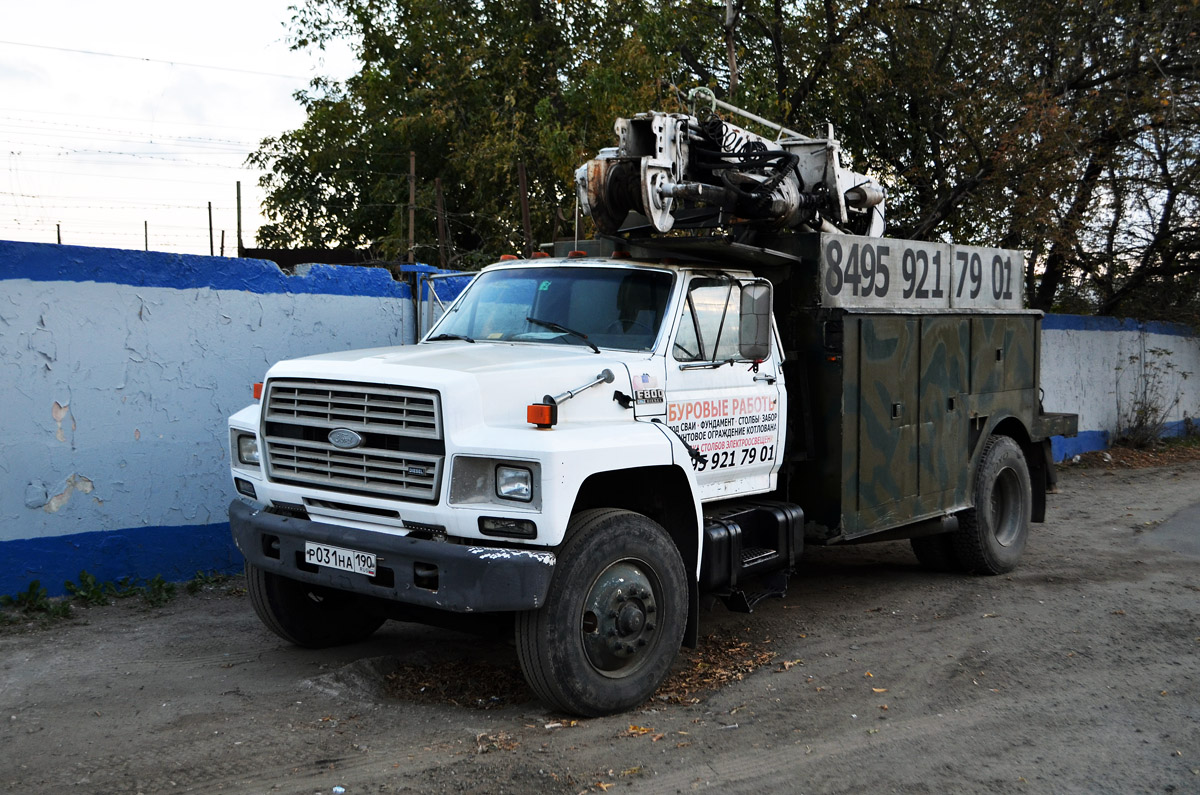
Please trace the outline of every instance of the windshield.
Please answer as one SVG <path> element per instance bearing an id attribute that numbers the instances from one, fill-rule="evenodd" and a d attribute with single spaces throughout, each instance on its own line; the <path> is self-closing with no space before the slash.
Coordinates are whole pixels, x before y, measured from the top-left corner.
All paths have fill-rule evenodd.
<path id="1" fill-rule="evenodd" d="M 663 319 L 673 280 L 670 272 L 581 266 L 499 269 L 481 274 L 458 303 L 441 320 L 430 336 L 457 335 L 477 340 L 548 342 L 577 345 L 593 344 L 602 347 L 630 350 L 651 350 Z"/>

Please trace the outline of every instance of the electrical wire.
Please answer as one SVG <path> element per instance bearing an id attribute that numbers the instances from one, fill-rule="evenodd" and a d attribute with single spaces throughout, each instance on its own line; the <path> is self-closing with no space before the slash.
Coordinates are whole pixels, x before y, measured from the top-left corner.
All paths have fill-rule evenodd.
<path id="1" fill-rule="evenodd" d="M 97 51 L 13 41 L 0 40 L 0 45 L 13 46 L 110 58 L 136 61 L 147 63 L 156 63 L 193 68 L 204 69 L 293 80 L 307 80 L 302 76 L 205 64 L 201 64 L 111 53 Z"/>

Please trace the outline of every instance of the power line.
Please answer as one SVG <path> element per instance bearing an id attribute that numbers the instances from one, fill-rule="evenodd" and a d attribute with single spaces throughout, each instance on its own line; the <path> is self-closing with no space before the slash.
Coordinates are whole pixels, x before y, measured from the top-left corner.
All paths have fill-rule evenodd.
<path id="1" fill-rule="evenodd" d="M 198 180 L 180 179 L 172 177 L 158 177 L 115 174 L 100 174 L 69 171 L 60 171 L 40 169 L 23 169 L 19 173 L 26 174 L 42 174 L 94 179 L 133 180 L 209 185 L 226 185 L 228 183 L 210 180 Z M 225 166 L 223 170 L 232 171 L 241 171 L 251 176 L 254 172 L 234 166 Z"/>
<path id="2" fill-rule="evenodd" d="M 55 111 L 36 109 L 4 107 L 0 105 L 0 112 L 9 113 L 20 113 L 77 117 L 143 123 L 152 123 L 156 125 L 206 127 L 248 131 L 262 134 L 262 128 L 197 122 L 191 121 L 175 121 L 159 118 L 149 119 L 124 116 L 113 116 L 70 111 Z"/>
<path id="3" fill-rule="evenodd" d="M 293 80 L 307 80 L 302 76 L 220 66 L 166 60 L 144 57 L 46 45 L 0 40 L 0 45 L 5 45 L 79 54 L 151 63 L 159 63 L 174 66 L 180 66 L 270 77 Z"/>
<path id="4" fill-rule="evenodd" d="M 145 130 L 133 130 L 41 120 L 9 116 L 0 116 L 0 125 L 20 135 L 26 135 L 30 130 L 42 136 L 48 134 L 63 138 L 96 137 L 112 137 L 140 139 L 157 137 L 161 140 L 175 142 L 182 144 L 218 145 L 247 148 L 257 146 L 257 142 L 235 139 L 179 134 L 158 134 Z M 77 130 L 81 132 L 57 132 L 64 129 L 69 130 Z"/>

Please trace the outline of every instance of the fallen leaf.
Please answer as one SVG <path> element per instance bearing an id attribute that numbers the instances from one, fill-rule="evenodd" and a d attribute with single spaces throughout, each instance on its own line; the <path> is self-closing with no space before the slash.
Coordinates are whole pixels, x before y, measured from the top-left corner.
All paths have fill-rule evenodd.
<path id="1" fill-rule="evenodd" d="M 863 675 L 867 678 L 873 678 L 874 674 L 869 671 L 868 671 Z"/>
<path id="2" fill-rule="evenodd" d="M 883 693 L 887 692 L 887 688 L 872 688 L 873 693 Z"/>
<path id="3" fill-rule="evenodd" d="M 783 661 L 780 668 L 776 669 L 776 672 L 783 672 L 788 670 L 792 667 L 803 664 L 803 659 L 795 659 L 797 660 Z"/>
<path id="4" fill-rule="evenodd" d="M 1123 610 L 1115 610 L 1117 611 L 1112 611 L 1112 614 L 1121 616 L 1126 615 L 1125 611 Z"/>
<path id="5" fill-rule="evenodd" d="M 630 768 L 624 770 L 619 774 L 621 777 L 625 777 L 639 774 L 643 771 L 641 766 L 638 766 Z"/>
<path id="6" fill-rule="evenodd" d="M 663 739 L 665 735 L 663 733 L 659 733 L 651 736 L 651 742 L 657 742 Z"/>
<path id="7" fill-rule="evenodd" d="M 609 783 L 601 782 L 596 782 L 595 785 L 605 792 L 614 785 Z"/>
<path id="8" fill-rule="evenodd" d="M 654 729 L 630 724 L 626 732 L 626 736 L 641 736 L 650 733 Z"/>
<path id="9" fill-rule="evenodd" d="M 879 709 L 886 711 L 888 710 L 888 705 L 884 704 L 880 704 L 882 705 L 879 705 Z"/>

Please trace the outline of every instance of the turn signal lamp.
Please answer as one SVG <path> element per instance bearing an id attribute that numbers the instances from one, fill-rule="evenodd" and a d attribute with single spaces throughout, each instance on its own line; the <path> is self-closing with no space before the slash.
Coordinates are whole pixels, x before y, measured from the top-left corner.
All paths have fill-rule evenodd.
<path id="1" fill-rule="evenodd" d="M 536 403 L 527 406 L 527 421 L 541 429 L 548 429 L 553 427 L 558 422 L 558 405 L 550 403 Z"/>
<path id="2" fill-rule="evenodd" d="M 253 383 L 253 398 L 256 400 L 260 400 L 262 396 L 263 388 L 263 382 Z"/>

